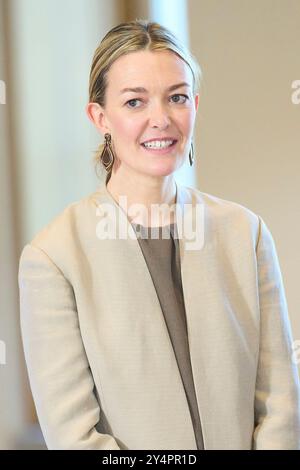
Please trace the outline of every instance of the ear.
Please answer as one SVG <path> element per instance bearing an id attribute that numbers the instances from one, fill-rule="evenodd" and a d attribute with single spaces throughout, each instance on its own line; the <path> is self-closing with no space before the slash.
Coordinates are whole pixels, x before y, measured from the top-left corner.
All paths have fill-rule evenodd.
<path id="1" fill-rule="evenodd" d="M 195 106 L 195 108 L 196 112 L 197 112 L 199 104 L 199 94 L 196 94 L 194 98 Z"/>
<path id="2" fill-rule="evenodd" d="M 86 113 L 88 117 L 95 126 L 103 135 L 110 132 L 107 122 L 106 114 L 104 108 L 97 103 L 93 102 L 91 102 L 87 104 L 86 109 Z"/>

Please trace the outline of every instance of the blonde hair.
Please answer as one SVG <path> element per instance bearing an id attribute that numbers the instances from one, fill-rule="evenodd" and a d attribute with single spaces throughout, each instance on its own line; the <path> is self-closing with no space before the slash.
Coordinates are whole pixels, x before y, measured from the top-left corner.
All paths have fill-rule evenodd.
<path id="1" fill-rule="evenodd" d="M 147 20 L 136 20 L 122 23 L 111 29 L 104 37 L 95 51 L 92 62 L 89 81 L 89 101 L 97 103 L 105 109 L 107 83 L 106 76 L 112 64 L 120 57 L 126 54 L 143 50 L 158 51 L 170 50 L 179 56 L 190 67 L 193 77 L 193 93 L 196 94 L 199 90 L 202 77 L 201 69 L 197 61 L 188 49 L 165 27 L 155 22 L 151 22 Z M 103 148 L 103 143 L 96 152 L 95 159 L 96 167 L 100 162 L 100 158 Z M 112 169 L 107 174 L 106 183 L 110 178 Z"/>

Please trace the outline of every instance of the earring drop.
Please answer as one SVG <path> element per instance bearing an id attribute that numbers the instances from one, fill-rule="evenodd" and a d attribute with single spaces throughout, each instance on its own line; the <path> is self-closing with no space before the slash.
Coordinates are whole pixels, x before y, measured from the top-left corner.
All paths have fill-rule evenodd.
<path id="1" fill-rule="evenodd" d="M 108 173 L 112 168 L 115 158 L 114 153 L 112 149 L 111 142 L 111 135 L 107 132 L 104 137 L 105 139 L 104 147 L 102 152 L 100 156 L 100 160 Z"/>

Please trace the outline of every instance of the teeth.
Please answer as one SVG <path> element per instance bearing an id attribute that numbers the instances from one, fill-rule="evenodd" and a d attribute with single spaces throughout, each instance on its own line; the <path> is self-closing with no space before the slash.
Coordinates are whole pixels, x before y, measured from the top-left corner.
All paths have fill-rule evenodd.
<path id="1" fill-rule="evenodd" d="M 173 140 L 166 140 L 162 141 L 155 141 L 147 142 L 143 144 L 146 148 L 152 148 L 156 149 L 161 148 L 165 148 L 169 146 L 173 143 Z"/>

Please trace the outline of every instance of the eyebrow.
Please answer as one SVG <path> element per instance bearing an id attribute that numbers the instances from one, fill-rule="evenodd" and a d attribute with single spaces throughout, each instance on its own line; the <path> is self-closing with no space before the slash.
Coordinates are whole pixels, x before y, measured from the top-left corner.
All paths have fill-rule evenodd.
<path id="1" fill-rule="evenodd" d="M 147 90 L 143 87 L 137 87 L 133 88 L 125 88 L 121 90 L 120 94 L 122 94 L 128 92 L 143 93 L 147 93 Z M 190 87 L 190 85 L 186 82 L 180 82 L 182 83 L 175 84 L 171 86 L 166 90 L 168 91 L 173 91 L 181 87 Z"/>

